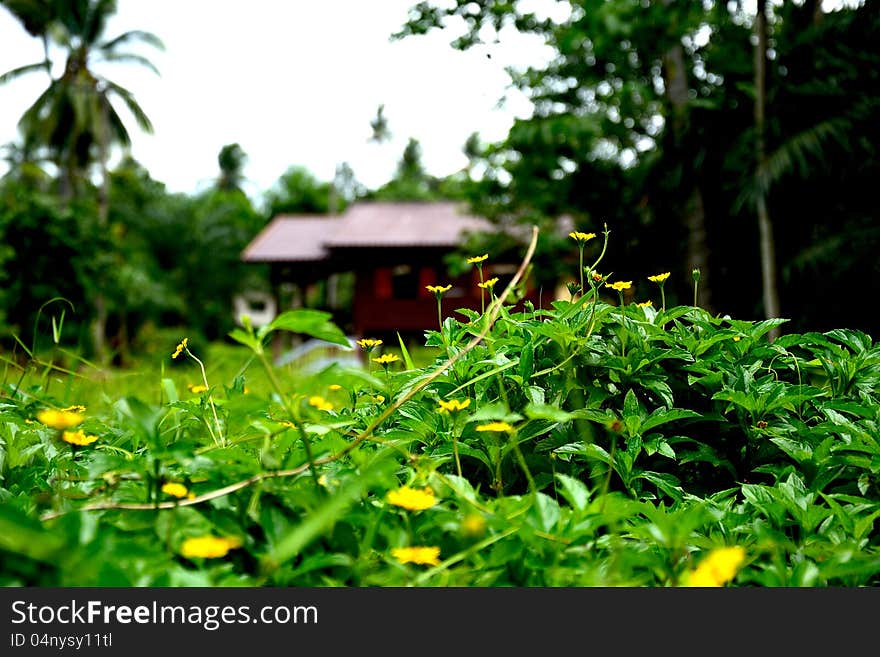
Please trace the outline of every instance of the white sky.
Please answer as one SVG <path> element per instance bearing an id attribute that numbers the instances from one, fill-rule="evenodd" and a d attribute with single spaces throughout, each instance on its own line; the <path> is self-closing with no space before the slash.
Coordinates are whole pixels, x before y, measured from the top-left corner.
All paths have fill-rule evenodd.
<path id="1" fill-rule="evenodd" d="M 500 44 L 463 53 L 451 49 L 449 34 L 437 31 L 390 44 L 389 35 L 401 27 L 414 0 L 119 0 L 119 8 L 105 33 L 109 38 L 131 29 L 150 30 L 165 43 L 165 51 L 139 48 L 159 69 L 160 77 L 136 64 L 112 64 L 98 70 L 130 90 L 154 124 L 154 135 L 143 134 L 123 108 L 120 112 L 133 137 L 132 155 L 173 192 L 191 193 L 210 185 L 218 172 L 217 156 L 222 146 L 237 141 L 248 155 L 246 191 L 255 198 L 271 187 L 290 165 L 303 165 L 323 181 L 331 180 L 337 164 L 347 160 L 359 181 L 372 189 L 388 181 L 410 136 L 421 141 L 424 165 L 434 175 L 448 175 L 466 165 L 461 149 L 469 134 L 477 130 L 486 142 L 504 138 L 515 115 L 528 116 L 532 107 L 523 96 L 510 91 L 505 109 L 496 109 L 497 101 L 509 91 L 505 66 L 541 61 L 542 45 L 530 40 L 503 40 Z M 17 119 L 49 83 L 47 76 L 36 73 L 0 86 L 0 145 L 17 139 Z M 42 59 L 42 48 L 5 9 L 0 8 L 0 73 Z M 368 142 L 371 120 L 381 102 L 394 139 L 382 145 Z"/>

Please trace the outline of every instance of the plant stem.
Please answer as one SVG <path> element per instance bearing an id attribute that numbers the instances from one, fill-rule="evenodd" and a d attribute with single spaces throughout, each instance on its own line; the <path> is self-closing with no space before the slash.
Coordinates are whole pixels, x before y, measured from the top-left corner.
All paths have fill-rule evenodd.
<path id="1" fill-rule="evenodd" d="M 225 440 L 223 437 L 220 423 L 207 378 L 205 368 L 203 362 L 190 351 L 187 346 L 185 349 L 187 354 L 199 364 L 202 376 L 202 380 L 206 388 L 209 390 L 208 397 L 209 404 L 211 408 L 215 424 L 216 436 L 212 436 L 216 444 L 225 445 Z"/>
<path id="2" fill-rule="evenodd" d="M 320 486 L 315 466 L 315 461 L 311 451 L 311 447 L 303 426 L 283 392 L 273 369 L 262 350 L 258 355 L 262 366 L 266 372 L 272 387 L 278 396 L 288 415 L 296 426 L 303 442 L 309 468 L 311 472 L 313 481 L 317 489 L 320 490 Z"/>
<path id="3" fill-rule="evenodd" d="M 584 272 L 583 261 L 584 243 L 579 241 L 579 264 L 580 286 L 580 293 L 582 296 L 585 292 L 584 287 Z"/>

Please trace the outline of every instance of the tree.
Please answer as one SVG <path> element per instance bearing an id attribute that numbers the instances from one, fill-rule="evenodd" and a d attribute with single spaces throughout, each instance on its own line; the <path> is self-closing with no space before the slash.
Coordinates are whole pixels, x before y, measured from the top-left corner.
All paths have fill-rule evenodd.
<path id="1" fill-rule="evenodd" d="M 270 217 L 280 214 L 327 214 L 330 208 L 331 184 L 319 181 L 307 168 L 300 166 L 291 166 L 265 194 L 264 202 Z"/>
<path id="2" fill-rule="evenodd" d="M 343 212 L 345 207 L 366 193 L 364 186 L 358 181 L 352 168 L 348 162 L 344 162 L 336 167 L 335 175 L 330 187 L 330 201 L 328 205 L 328 210 L 330 214 L 335 214 Z"/>
<path id="3" fill-rule="evenodd" d="M 774 301 L 774 262 L 787 297 L 791 330 L 826 324 L 830 317 L 807 299 L 819 295 L 845 314 L 854 326 L 877 323 L 861 312 L 844 285 L 831 286 L 830 271 L 841 277 L 844 264 L 874 271 L 867 253 L 878 242 L 869 217 L 877 218 L 854 188 L 877 170 L 876 123 L 878 51 L 869 44 L 880 38 L 880 2 L 874 0 L 824 13 L 818 0 L 765 2 L 767 40 L 751 46 L 761 29 L 761 17 L 741 3 L 610 0 L 555 3 L 570 10 L 553 18 L 536 14 L 532 2 L 418 3 L 396 38 L 419 35 L 446 25 L 462 27 L 452 47 L 468 48 L 513 30 L 540 36 L 556 53 L 550 61 L 512 72 L 513 83 L 535 102 L 533 116 L 515 121 L 505 140 L 485 147 L 481 161 L 485 172 L 471 199 L 475 210 L 499 222 L 522 221 L 541 224 L 563 214 L 574 218 L 576 225 L 595 232 L 605 221 L 622 239 L 611 246 L 622 265 L 614 274 L 635 279 L 683 264 L 666 289 L 668 295 L 687 300 L 692 266 L 702 269 L 700 304 L 738 316 L 778 314 L 780 301 Z M 774 245 L 773 233 L 786 236 Z"/>
<path id="4" fill-rule="evenodd" d="M 114 106 L 114 101 L 121 101 L 143 131 L 152 133 L 152 124 L 129 90 L 98 73 L 95 65 L 104 62 L 138 63 L 158 73 L 153 64 L 144 56 L 125 50 L 131 44 L 144 43 L 161 49 L 163 45 L 156 35 L 143 31 L 129 31 L 109 39 L 104 33 L 108 19 L 117 11 L 115 0 L 48 0 L 39 3 L 13 2 L 4 3 L 30 33 L 60 48 L 64 64 L 61 76 L 52 79 L 46 89 L 23 115 L 20 126 L 26 140 L 33 139 L 47 148 L 60 171 L 61 197 L 67 200 L 90 193 L 89 169 L 94 162 L 100 166 L 101 178 L 97 209 L 99 226 L 107 222 L 109 177 L 107 167 L 111 145 L 130 146 L 129 132 Z M 106 302 L 99 281 L 92 297 L 94 320 L 92 335 L 93 347 L 100 360 L 105 357 Z M 46 47 L 47 60 L 11 70 L 0 76 L 0 83 L 7 83 L 38 70 L 52 70 Z M 36 6 L 40 12 L 30 12 Z"/>
<path id="5" fill-rule="evenodd" d="M 217 188 L 224 191 L 242 191 L 242 186 L 244 179 L 244 167 L 247 160 L 247 155 L 238 143 L 224 145 L 218 155 L 218 163 L 220 170 L 220 174 L 217 181 Z"/>
<path id="6" fill-rule="evenodd" d="M 376 115 L 370 124 L 372 131 L 369 141 L 381 144 L 390 141 L 392 134 L 390 131 L 387 118 L 384 114 L 385 104 L 380 104 L 377 109 Z"/>
<path id="7" fill-rule="evenodd" d="M 422 153 L 420 141 L 411 137 L 408 141 L 399 159 L 394 177 L 390 181 L 368 196 L 376 200 L 399 201 L 434 200 L 440 197 L 439 191 L 440 181 L 427 173 L 422 162 Z"/>
<path id="8" fill-rule="evenodd" d="M 768 52 L 767 39 L 767 0 L 758 0 L 754 28 L 755 35 L 754 44 L 754 79 L 755 99 L 754 103 L 755 123 L 755 201 L 760 239 L 760 257 L 762 277 L 762 295 L 765 317 L 770 318 L 779 316 L 779 297 L 776 280 L 776 256 L 773 226 L 767 206 L 766 189 L 767 185 L 766 180 L 762 173 L 766 171 L 767 158 L 766 149 L 766 111 L 767 81 L 766 68 Z M 779 336 L 779 328 L 775 327 L 768 333 L 771 340 Z"/>

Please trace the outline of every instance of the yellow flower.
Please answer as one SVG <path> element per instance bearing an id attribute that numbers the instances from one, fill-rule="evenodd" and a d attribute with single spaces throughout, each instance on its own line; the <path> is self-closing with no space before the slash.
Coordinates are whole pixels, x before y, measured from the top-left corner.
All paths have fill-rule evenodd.
<path id="1" fill-rule="evenodd" d="M 653 302 L 650 300 L 647 301 L 635 304 L 639 307 L 644 308 L 651 307 L 653 306 Z"/>
<path id="2" fill-rule="evenodd" d="M 37 419 L 43 424 L 49 427 L 60 430 L 68 429 L 78 425 L 84 421 L 85 417 L 80 413 L 64 410 L 45 409 L 37 414 Z"/>
<path id="3" fill-rule="evenodd" d="M 610 284 L 606 283 L 605 286 L 613 289 L 617 291 L 621 291 L 629 289 L 632 285 L 632 281 L 620 281 Z"/>
<path id="4" fill-rule="evenodd" d="M 596 237 L 596 233 L 588 233 L 577 231 L 569 233 L 569 237 L 580 243 L 584 243 Z"/>
<path id="5" fill-rule="evenodd" d="M 373 339 L 365 338 L 357 341 L 357 344 L 364 349 L 372 349 L 383 344 L 383 341 L 380 339 Z"/>
<path id="6" fill-rule="evenodd" d="M 196 394 L 200 394 L 208 390 L 207 386 L 201 385 L 192 384 L 188 384 L 188 388 L 192 393 Z"/>
<path id="7" fill-rule="evenodd" d="M 648 280 L 654 282 L 661 283 L 670 277 L 670 272 L 665 272 L 660 274 L 659 274 L 648 277 Z"/>
<path id="8" fill-rule="evenodd" d="M 453 287 L 449 284 L 445 286 L 426 285 L 426 289 L 435 294 L 442 294 L 448 291 Z"/>
<path id="9" fill-rule="evenodd" d="M 597 272 L 593 272 L 592 271 L 591 276 L 594 282 L 599 283 L 600 283 L 604 280 L 604 276 L 601 274 Z"/>
<path id="10" fill-rule="evenodd" d="M 184 541 L 181 546 L 180 551 L 183 556 L 190 558 L 194 557 L 211 558 L 216 558 L 225 556 L 231 550 L 241 546 L 241 541 L 236 538 L 227 538 L 208 535 L 208 536 L 189 538 Z"/>
<path id="11" fill-rule="evenodd" d="M 470 404 L 471 400 L 467 399 L 463 401 L 453 399 L 448 401 L 439 400 L 438 403 L 440 412 L 453 412 L 466 409 Z"/>
<path id="12" fill-rule="evenodd" d="M 496 432 L 509 432 L 513 431 L 513 426 L 506 422 L 500 421 L 497 421 L 484 424 L 476 426 L 476 431 L 481 432 L 493 431 Z"/>
<path id="13" fill-rule="evenodd" d="M 737 342 L 741 340 L 741 337 L 737 335 L 738 336 L 733 336 L 733 341 Z"/>
<path id="14" fill-rule="evenodd" d="M 342 386 L 338 384 L 330 384 L 327 388 L 331 391 L 337 391 L 342 389 Z"/>
<path id="15" fill-rule="evenodd" d="M 73 405 L 59 410 L 63 412 L 83 413 L 86 411 L 86 407 L 81 405 Z"/>
<path id="16" fill-rule="evenodd" d="M 172 353 L 172 358 L 175 359 L 187 348 L 188 338 L 185 337 L 177 346 L 173 354 Z"/>
<path id="17" fill-rule="evenodd" d="M 381 395 L 376 395 L 378 396 L 374 397 L 374 401 L 381 404 L 382 403 L 385 401 L 385 397 Z"/>
<path id="18" fill-rule="evenodd" d="M 481 263 L 488 258 L 488 253 L 482 255 L 473 257 L 467 259 L 467 264 L 476 264 Z"/>
<path id="19" fill-rule="evenodd" d="M 332 411 L 334 407 L 332 403 L 319 396 L 311 396 L 308 401 L 309 405 L 323 411 Z"/>
<path id="20" fill-rule="evenodd" d="M 476 537 L 480 536 L 485 532 L 486 526 L 486 522 L 483 516 L 476 513 L 470 513 L 461 521 L 461 532 L 467 536 Z"/>
<path id="21" fill-rule="evenodd" d="M 416 546 L 418 547 L 402 547 L 392 549 L 391 553 L 401 564 L 412 563 L 422 565 L 439 565 L 440 547 Z"/>
<path id="22" fill-rule="evenodd" d="M 62 437 L 63 441 L 75 446 L 86 446 L 98 440 L 98 436 L 92 435 L 87 435 L 81 430 L 74 432 L 68 431 L 64 431 Z"/>
<path id="23" fill-rule="evenodd" d="M 479 288 L 488 289 L 492 289 L 499 279 L 496 277 L 489 279 L 482 283 L 478 283 Z"/>
<path id="24" fill-rule="evenodd" d="M 380 356 L 372 359 L 375 362 L 383 365 L 387 365 L 391 363 L 399 360 L 399 357 L 394 354 L 384 354 Z"/>
<path id="25" fill-rule="evenodd" d="M 699 563 L 695 569 L 687 574 L 684 582 L 685 586 L 698 587 L 719 587 L 732 580 L 740 567 L 746 556 L 744 548 L 737 546 L 714 549 Z"/>
<path id="26" fill-rule="evenodd" d="M 161 488 L 162 492 L 177 498 L 183 498 L 188 496 L 189 492 L 187 488 L 182 484 L 175 482 L 167 482 Z"/>
<path id="27" fill-rule="evenodd" d="M 435 495 L 432 489 L 428 487 L 421 489 L 415 489 L 408 486 L 402 486 L 401 488 L 387 493 L 386 500 L 391 504 L 413 511 L 418 511 L 430 508 L 436 503 Z"/>

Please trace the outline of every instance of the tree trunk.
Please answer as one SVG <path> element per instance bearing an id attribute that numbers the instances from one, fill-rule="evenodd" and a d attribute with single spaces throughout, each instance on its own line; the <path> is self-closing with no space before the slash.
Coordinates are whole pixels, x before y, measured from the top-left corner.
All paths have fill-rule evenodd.
<path id="1" fill-rule="evenodd" d="M 665 92 L 671 111 L 669 127 L 678 157 L 684 167 L 684 174 L 682 178 L 683 190 L 687 190 L 685 194 L 682 221 L 687 233 L 686 258 L 686 271 L 689 277 L 691 270 L 699 269 L 701 273 L 700 286 L 700 306 L 712 313 L 712 295 L 705 205 L 701 188 L 691 177 L 691 169 L 686 162 L 695 156 L 684 147 L 689 120 L 687 73 L 683 49 L 679 41 L 665 53 L 663 60 Z M 669 0 L 664 4 L 669 5 Z"/>
<path id="2" fill-rule="evenodd" d="M 777 284 L 775 244 L 772 223 L 767 206 L 766 191 L 766 82 L 767 36 L 766 5 L 765 0 L 758 0 L 755 27 L 756 43 L 754 51 L 754 69 L 755 99 L 754 114 L 756 138 L 755 152 L 756 166 L 755 182 L 756 206 L 759 231 L 762 284 L 762 296 L 765 315 L 767 319 L 778 317 L 780 313 L 780 306 Z M 774 327 L 768 334 L 768 338 L 772 341 L 780 335 L 779 327 Z"/>
<path id="3" fill-rule="evenodd" d="M 106 230 L 107 226 L 109 210 L 109 196 L 108 147 L 107 122 L 106 97 L 100 99 L 102 106 L 99 145 L 99 152 L 101 172 L 101 185 L 99 190 L 98 207 L 98 221 L 102 230 Z M 99 276 L 98 289 L 94 291 L 93 306 L 93 316 L 91 328 L 92 344 L 96 361 L 101 364 L 106 364 L 108 360 L 106 331 L 108 318 L 108 311 L 105 293 L 101 287 L 101 279 Z"/>

